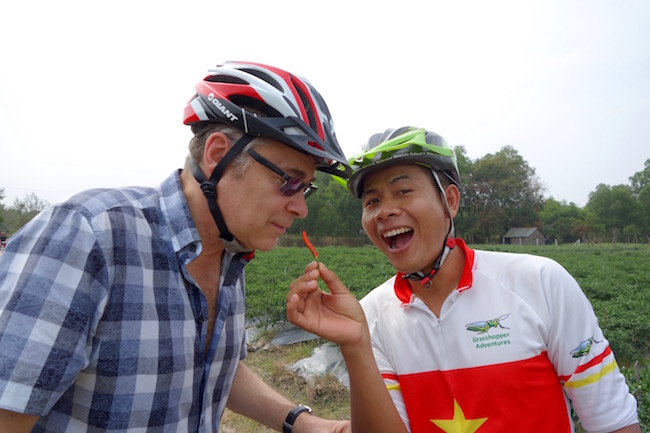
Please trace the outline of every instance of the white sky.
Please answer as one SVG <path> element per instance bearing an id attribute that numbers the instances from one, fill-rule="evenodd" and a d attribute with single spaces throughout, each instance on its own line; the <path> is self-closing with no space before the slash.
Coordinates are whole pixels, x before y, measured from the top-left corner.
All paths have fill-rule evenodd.
<path id="1" fill-rule="evenodd" d="M 650 152 L 650 2 L 645 0 L 443 1 L 422 0 L 378 1 L 239 0 L 230 2 L 218 1 L 115 0 L 110 2 L 83 0 L 3 1 L 0 10 L 0 187 L 5 189 L 5 206 L 31 192 L 53 203 L 86 188 L 131 185 L 155 186 L 184 162 L 190 132 L 182 123 L 182 109 L 209 67 L 227 60 L 247 60 L 270 64 L 307 78 L 323 94 L 333 115 L 339 140 L 348 155 L 354 154 L 372 133 L 411 124 L 438 132 L 452 145 L 464 145 L 473 160 L 511 144 L 534 169 L 546 187 L 545 195 L 584 206 L 598 184 L 627 184 L 630 176 L 642 170 Z"/>

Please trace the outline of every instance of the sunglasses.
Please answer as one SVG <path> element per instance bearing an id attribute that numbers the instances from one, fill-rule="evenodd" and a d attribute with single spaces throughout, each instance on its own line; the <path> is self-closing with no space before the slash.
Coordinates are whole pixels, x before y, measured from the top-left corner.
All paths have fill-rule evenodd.
<path id="1" fill-rule="evenodd" d="M 311 182 L 307 183 L 302 182 L 300 179 L 290 176 L 285 172 L 263 157 L 253 150 L 249 148 L 248 152 L 257 162 L 281 176 L 285 181 L 280 190 L 284 196 L 292 196 L 301 191 L 306 199 L 309 196 L 317 190 L 317 186 Z"/>

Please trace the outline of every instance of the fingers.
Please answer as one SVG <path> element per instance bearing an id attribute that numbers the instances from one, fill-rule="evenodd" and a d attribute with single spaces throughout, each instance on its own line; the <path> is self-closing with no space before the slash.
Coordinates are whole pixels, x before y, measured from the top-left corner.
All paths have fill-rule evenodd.
<path id="1" fill-rule="evenodd" d="M 332 294 L 340 294 L 349 293 L 348 289 L 340 280 L 336 274 L 332 271 L 328 269 L 324 263 L 320 262 L 319 265 L 320 276 L 326 284 Z"/>
<path id="2" fill-rule="evenodd" d="M 289 287 L 289 291 L 286 296 L 286 307 L 287 319 L 292 323 L 305 328 L 308 319 L 305 315 L 305 312 L 308 298 L 320 295 L 320 290 L 318 286 L 318 280 L 319 272 L 316 268 L 316 262 L 312 262 L 307 267 L 304 274 L 292 281 Z"/>
<path id="3" fill-rule="evenodd" d="M 289 290 L 286 297 L 287 302 L 293 294 L 297 294 L 302 297 L 319 288 L 317 280 L 320 272 L 316 268 L 315 261 L 306 268 L 305 273 L 290 283 Z"/>
<path id="4" fill-rule="evenodd" d="M 306 266 L 305 271 L 305 273 L 307 273 L 312 270 L 317 268 L 318 262 L 314 261 L 312 261 Z"/>
<path id="5" fill-rule="evenodd" d="M 303 275 L 295 279 L 290 285 L 290 290 L 286 298 L 288 302 L 290 298 L 295 292 L 302 296 L 302 295 L 310 293 L 318 288 L 318 277 L 320 276 L 327 286 L 332 294 L 341 294 L 350 293 L 347 287 L 343 284 L 335 273 L 327 268 L 325 264 L 321 262 L 311 261 L 307 266 Z"/>
<path id="6" fill-rule="evenodd" d="M 301 300 L 298 294 L 294 293 L 288 298 L 286 306 L 286 311 L 287 319 L 289 322 L 301 327 L 305 327 L 306 319 L 304 315 L 301 311 L 304 307 L 300 309 L 301 301 L 304 305 L 304 301 Z"/>

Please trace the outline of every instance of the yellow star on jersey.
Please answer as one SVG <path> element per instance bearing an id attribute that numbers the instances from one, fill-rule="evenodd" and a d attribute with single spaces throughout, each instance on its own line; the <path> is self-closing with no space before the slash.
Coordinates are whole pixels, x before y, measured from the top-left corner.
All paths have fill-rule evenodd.
<path id="1" fill-rule="evenodd" d="M 488 418 L 466 419 L 464 414 L 458 402 L 454 398 L 454 412 L 453 419 L 449 420 L 429 420 L 447 433 L 475 433 L 479 428 Z"/>

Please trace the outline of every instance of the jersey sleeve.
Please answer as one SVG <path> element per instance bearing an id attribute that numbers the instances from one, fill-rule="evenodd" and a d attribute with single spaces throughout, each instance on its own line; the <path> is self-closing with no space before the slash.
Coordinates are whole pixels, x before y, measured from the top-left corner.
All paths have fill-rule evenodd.
<path id="1" fill-rule="evenodd" d="M 404 424 L 409 432 L 411 432 L 409 420 L 403 396 L 398 378 L 386 356 L 381 343 L 381 338 L 376 334 L 371 334 L 372 346 L 374 357 L 387 389 L 398 412 Z"/>
<path id="2" fill-rule="evenodd" d="M 574 278 L 558 263 L 549 261 L 540 275 L 547 299 L 552 326 L 549 336 L 548 349 L 549 357 L 555 368 L 564 390 L 585 429 L 591 432 L 609 432 L 637 422 L 636 400 L 629 392 L 626 382 L 617 365 L 615 357 L 600 327 L 592 306 Z"/>
<path id="3" fill-rule="evenodd" d="M 90 343 L 92 331 L 101 316 L 101 306 L 105 301 L 108 287 L 106 265 L 90 224 L 79 212 L 60 206 L 45 210 L 13 236 L 11 250 L 5 251 L 0 259 L 0 367 L 0 407 L 18 412 L 40 415 L 46 415 L 62 394 L 74 381 L 78 374 L 87 364 L 91 349 Z"/>
<path id="4" fill-rule="evenodd" d="M 395 406 L 404 424 L 409 432 L 411 431 L 405 403 L 397 376 L 382 343 L 382 337 L 377 322 L 380 310 L 385 306 L 386 302 L 390 302 L 391 293 L 394 282 L 394 277 L 372 291 L 360 301 L 368 322 L 372 346 L 373 354 L 379 370 Z"/>

